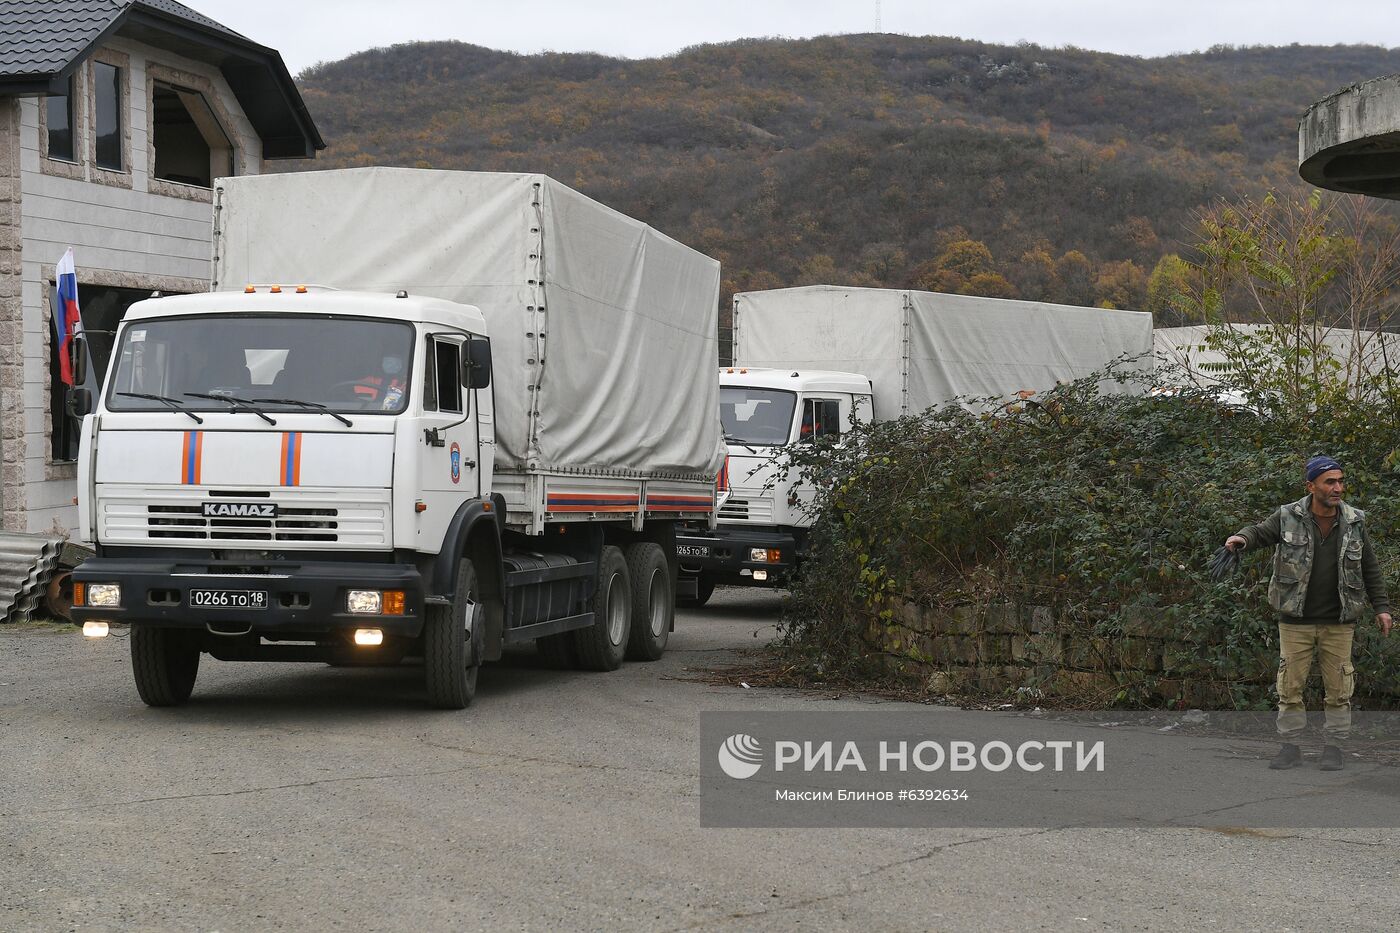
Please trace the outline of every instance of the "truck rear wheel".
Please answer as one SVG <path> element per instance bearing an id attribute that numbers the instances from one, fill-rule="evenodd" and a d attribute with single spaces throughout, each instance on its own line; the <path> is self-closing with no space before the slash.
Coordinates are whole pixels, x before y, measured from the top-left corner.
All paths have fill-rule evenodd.
<path id="1" fill-rule="evenodd" d="M 678 597 L 677 604 L 683 608 L 698 608 L 704 606 L 712 596 L 715 586 L 714 580 L 702 574 L 696 574 L 695 578 L 697 596 L 693 597 Z"/>
<path id="2" fill-rule="evenodd" d="M 426 607 L 423 640 L 425 679 L 429 703 L 438 709 L 462 709 L 469 705 L 475 695 L 481 659 L 473 655 L 468 642 L 468 600 L 474 603 L 480 600 L 479 588 L 475 568 L 469 560 L 461 560 L 458 566 L 454 597 L 450 606 L 430 605 Z"/>
<path id="3" fill-rule="evenodd" d="M 149 706 L 162 707 L 183 705 L 190 697 L 197 675 L 201 653 L 194 633 L 179 629 L 159 628 L 137 625 L 130 629 L 130 651 L 135 682 L 142 701 Z"/>
<path id="4" fill-rule="evenodd" d="M 627 660 L 640 661 L 655 661 L 664 654 L 675 614 L 675 601 L 669 565 L 665 553 L 659 545 L 649 542 L 630 544 L 626 550 L 626 556 L 631 584 L 632 620 L 626 655 Z"/>
<path id="5" fill-rule="evenodd" d="M 587 628 L 577 630 L 572 633 L 579 666 L 585 670 L 610 671 L 620 666 L 627 649 L 632 620 L 631 598 L 632 592 L 627 563 L 620 549 L 614 546 L 603 546 L 598 562 L 597 585 L 593 603 L 594 623 Z"/>

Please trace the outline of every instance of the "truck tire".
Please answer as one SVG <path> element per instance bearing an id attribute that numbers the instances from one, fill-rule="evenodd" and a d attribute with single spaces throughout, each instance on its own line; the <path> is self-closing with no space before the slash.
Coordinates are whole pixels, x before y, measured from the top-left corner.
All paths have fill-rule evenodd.
<path id="1" fill-rule="evenodd" d="M 712 596 L 715 586 L 713 579 L 697 573 L 696 577 L 697 597 L 678 597 L 677 605 L 683 608 L 696 608 L 703 607 Z"/>
<path id="2" fill-rule="evenodd" d="M 481 600 L 475 568 L 469 560 L 461 560 L 458 565 L 454 597 L 451 606 L 430 605 L 426 606 L 423 633 L 423 650 L 426 688 L 429 704 L 438 709 L 462 709 L 468 706 L 475 695 L 480 667 L 480 658 L 471 657 L 467 636 L 467 603 L 464 596 L 475 602 Z"/>
<path id="3" fill-rule="evenodd" d="M 610 671 L 620 667 L 627 649 L 632 619 L 631 602 L 632 591 L 627 562 L 619 548 L 609 545 L 602 548 L 598 563 L 597 585 L 593 603 L 594 622 L 591 626 L 572 632 L 579 667 L 586 670 Z"/>
<path id="4" fill-rule="evenodd" d="M 632 620 L 626 655 L 627 660 L 640 661 L 655 661 L 664 654 L 675 615 L 675 600 L 669 565 L 664 551 L 658 544 L 647 542 L 630 544 L 625 551 L 631 584 Z"/>
<path id="5" fill-rule="evenodd" d="M 129 641 L 135 684 L 142 700 L 147 706 L 162 707 L 183 705 L 190 697 L 197 676 L 201 653 L 194 633 L 178 629 L 160 628 L 138 625 L 131 628 Z"/>

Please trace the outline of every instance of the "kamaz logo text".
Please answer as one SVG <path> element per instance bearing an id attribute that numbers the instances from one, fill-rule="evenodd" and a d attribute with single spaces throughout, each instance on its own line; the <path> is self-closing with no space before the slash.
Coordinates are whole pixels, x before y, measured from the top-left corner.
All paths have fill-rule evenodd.
<path id="1" fill-rule="evenodd" d="M 203 502 L 202 514 L 206 517 L 275 518 L 277 514 L 277 504 L 269 503 Z"/>

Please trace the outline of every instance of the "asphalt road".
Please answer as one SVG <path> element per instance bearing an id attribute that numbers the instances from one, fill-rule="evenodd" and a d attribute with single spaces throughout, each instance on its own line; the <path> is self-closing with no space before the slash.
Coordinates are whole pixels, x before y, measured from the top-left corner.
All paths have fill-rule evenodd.
<path id="1" fill-rule="evenodd" d="M 205 660 L 191 705 L 177 710 L 149 710 L 135 697 L 124 640 L 87 641 L 67 630 L 0 630 L 0 930 L 104 930 L 793 929 L 852 930 L 1395 929 L 1400 910 L 1398 830 L 1101 829 L 883 830 L 707 829 L 699 827 L 697 713 L 703 710 L 840 710 L 907 705 L 715 686 L 682 678 L 770 635 L 778 603 L 772 595 L 721 589 L 706 610 L 684 613 L 665 659 L 604 675 L 551 671 L 524 655 L 484 670 L 476 703 L 466 712 L 432 712 L 423 706 L 419 668 L 333 669 L 318 665 L 237 665 Z M 1207 777 L 1215 767 L 1262 775 L 1262 761 L 1221 761 L 1218 746 L 1182 740 Z M 964 726 L 995 723 L 996 714 L 917 706 Z M 1371 782 L 1400 781 L 1394 769 L 1371 772 Z"/>

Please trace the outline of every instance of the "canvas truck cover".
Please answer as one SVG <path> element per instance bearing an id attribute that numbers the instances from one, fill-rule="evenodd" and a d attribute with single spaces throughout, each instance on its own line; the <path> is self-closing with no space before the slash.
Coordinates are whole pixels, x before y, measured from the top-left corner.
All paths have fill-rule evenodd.
<path id="1" fill-rule="evenodd" d="M 366 168 L 220 179 L 216 184 L 214 289 L 241 289 L 247 284 L 307 284 L 438 297 L 480 308 L 492 339 L 498 471 L 623 470 L 653 476 L 713 477 L 722 462 L 717 370 L 719 263 L 543 175 Z"/>
<path id="2" fill-rule="evenodd" d="M 1021 390 L 1043 391 L 1095 372 L 1122 355 L 1140 359 L 1133 368 L 1152 370 L 1152 321 L 1151 314 L 904 290 L 813 286 L 736 294 L 734 308 L 735 365 L 856 372 L 872 379 L 875 418 L 885 420 L 946 403 L 958 397 L 1007 397 Z M 1142 391 L 1142 387 L 1106 381 L 1100 385 L 1104 392 Z"/>

